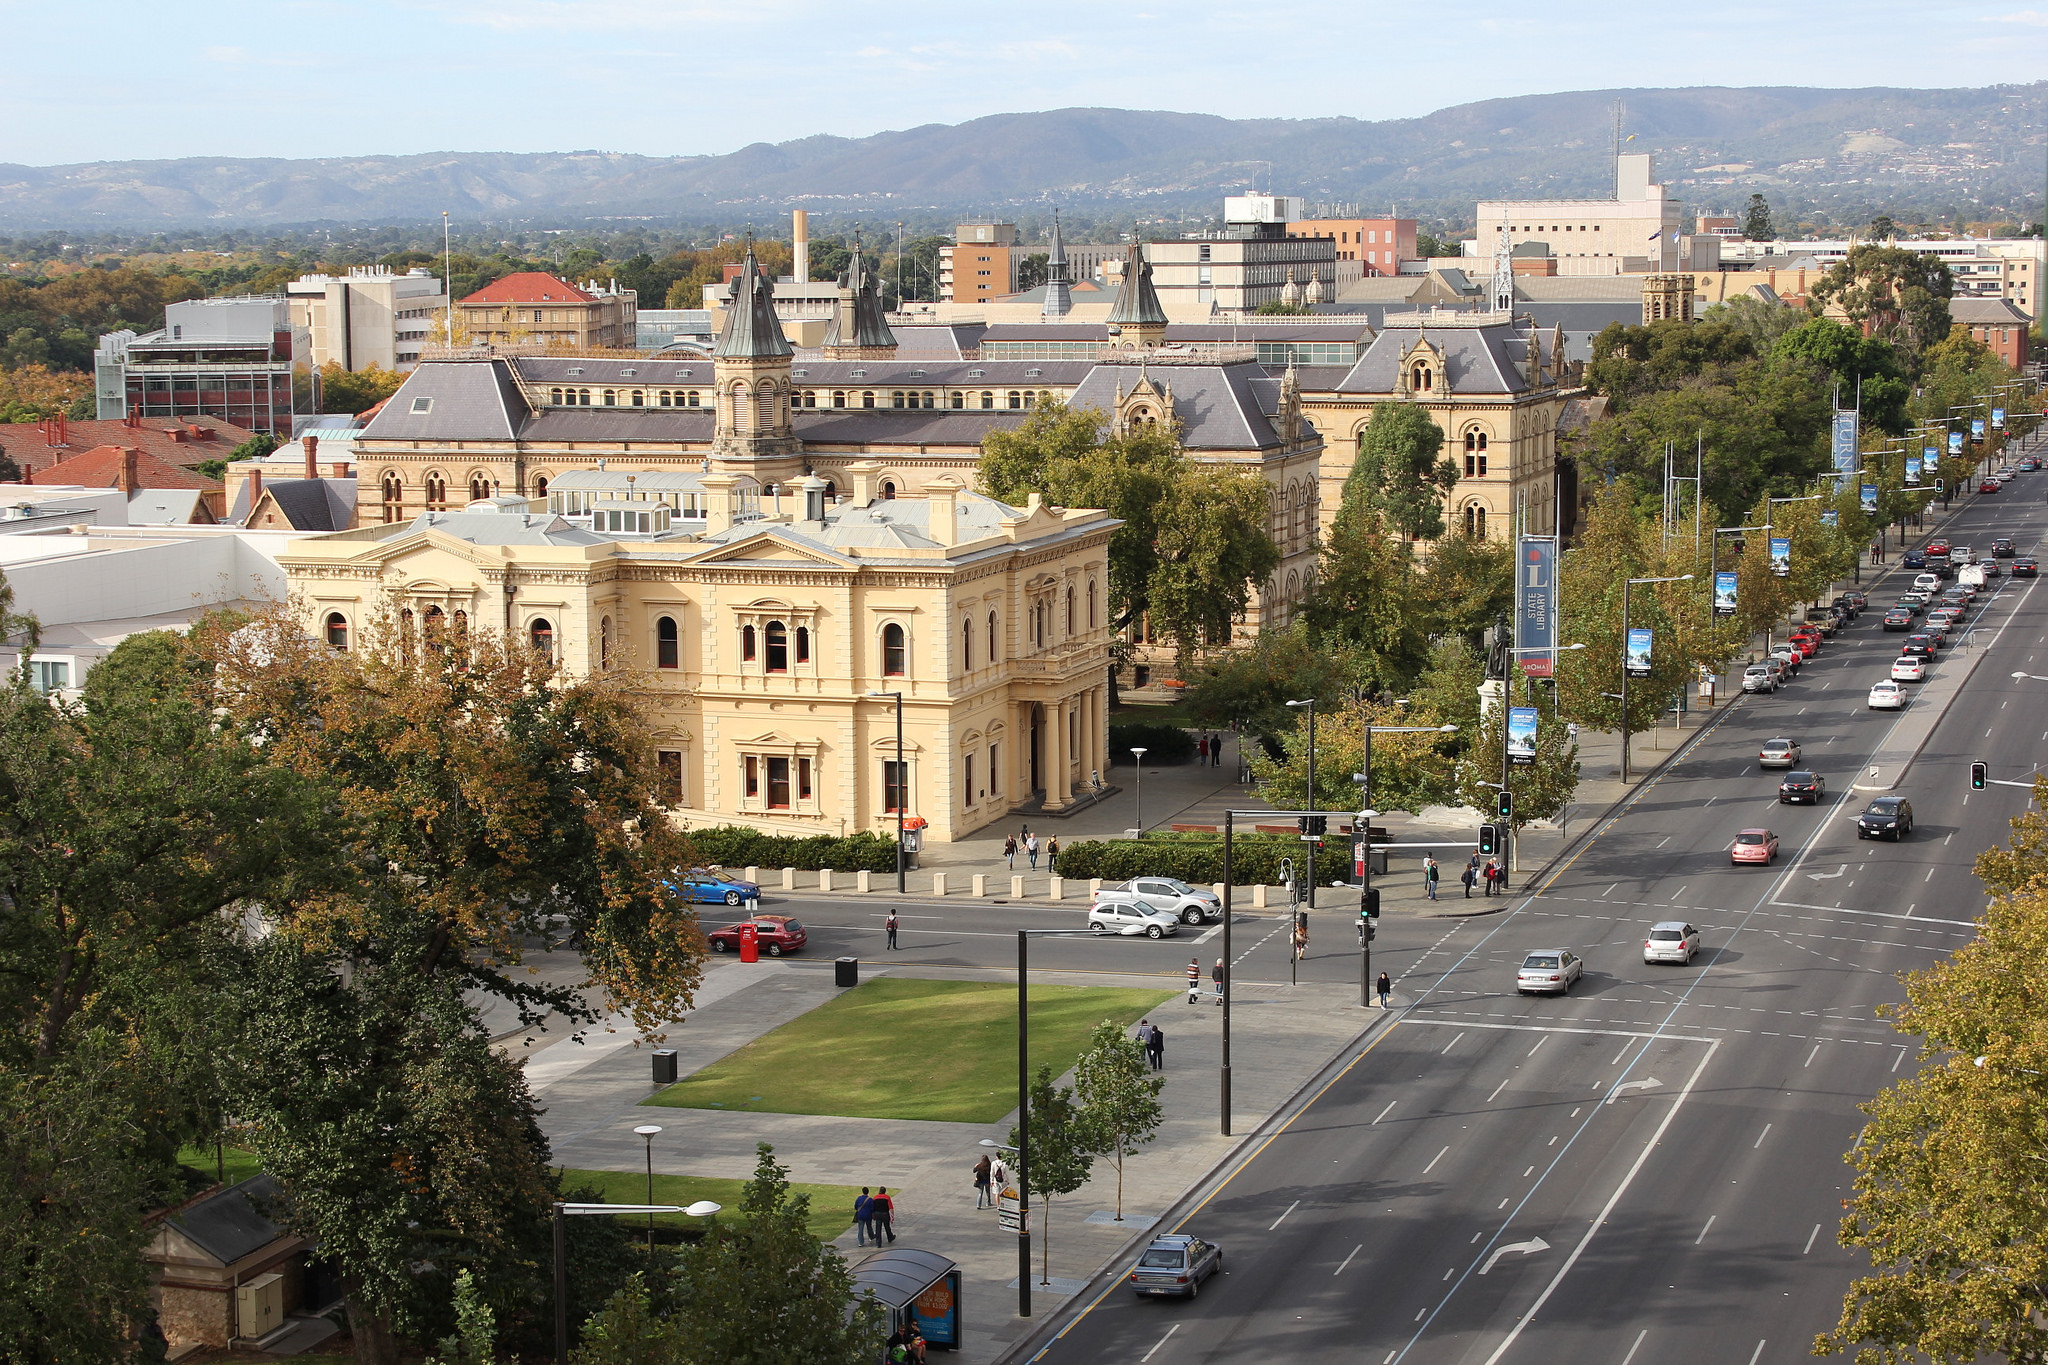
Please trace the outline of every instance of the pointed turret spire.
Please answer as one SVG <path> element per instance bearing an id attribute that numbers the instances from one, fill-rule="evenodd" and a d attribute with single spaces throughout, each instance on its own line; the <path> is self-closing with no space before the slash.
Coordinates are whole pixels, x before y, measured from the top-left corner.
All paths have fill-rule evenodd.
<path id="1" fill-rule="evenodd" d="M 1048 318 L 1065 317 L 1071 310 L 1072 304 L 1070 271 L 1064 247 L 1058 213 L 1056 209 L 1047 264 L 1046 292 L 1041 316 Z"/>
<path id="2" fill-rule="evenodd" d="M 771 281 L 760 271 L 750 236 L 741 271 L 732 282 L 726 324 L 714 351 L 715 358 L 762 358 L 787 357 L 793 353 L 775 312 Z"/>
<path id="3" fill-rule="evenodd" d="M 1126 348 L 1155 346 L 1163 340 L 1167 319 L 1153 284 L 1151 267 L 1145 258 L 1142 243 L 1133 242 L 1128 255 L 1122 281 L 1107 320 Z"/>
<path id="4" fill-rule="evenodd" d="M 825 356 L 836 359 L 892 359 L 898 343 L 887 323 L 880 303 L 877 284 L 866 271 L 860 239 L 857 234 L 846 274 L 840 278 L 838 302 L 823 342 Z"/>

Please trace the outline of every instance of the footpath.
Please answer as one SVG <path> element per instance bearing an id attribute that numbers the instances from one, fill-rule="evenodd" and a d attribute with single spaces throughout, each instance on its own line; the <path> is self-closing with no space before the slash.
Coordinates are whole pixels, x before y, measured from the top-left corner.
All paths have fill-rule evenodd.
<path id="1" fill-rule="evenodd" d="M 559 1165 L 638 1172 L 648 1157 L 635 1125 L 658 1121 L 666 1130 L 652 1145 L 655 1171 L 737 1179 L 751 1175 L 757 1142 L 769 1142 L 797 1182 L 888 1186 L 897 1201 L 898 1246 L 932 1250 L 957 1262 L 963 1271 L 964 1365 L 983 1365 L 1009 1356 L 1068 1299 L 1121 1259 L 1175 1203 L 1254 1142 L 1300 1092 L 1390 1016 L 1358 1005 L 1357 987 L 1240 980 L 1232 1010 L 1233 1136 L 1223 1136 L 1218 1088 L 1222 1013 L 1208 1001 L 1189 1005 L 1172 980 L 1157 976 L 1043 971 L 1034 981 L 1173 991 L 1151 1016 L 1166 1030 L 1165 1121 L 1156 1141 L 1126 1161 L 1119 1223 L 1115 1171 L 1105 1162 L 1082 1190 L 1034 1210 L 1033 1317 L 1018 1317 L 1017 1238 L 1000 1230 L 994 1210 L 977 1210 L 971 1175 L 983 1138 L 1006 1141 L 1013 1114 L 992 1125 L 641 1107 L 653 1092 L 649 1049 L 622 1020 L 576 1044 L 549 1030 L 509 1028 L 497 1045 L 522 1057 Z M 708 963 L 694 1012 L 660 1044 L 677 1051 L 679 1076 L 688 1076 L 835 997 L 832 963 L 788 959 L 747 964 L 720 957 Z M 1619 736 L 1583 731 L 1579 737 L 1582 778 L 1573 806 L 1556 822 L 1523 830 L 1512 885 L 1518 892 L 1564 855 L 1698 736 L 1739 709 L 1740 660 L 1718 684 L 1719 704 L 1680 713 L 1652 732 L 1631 737 L 1631 781 L 1621 781 Z M 1135 774 L 1117 773 L 1120 789 L 1064 820 L 1035 818 L 1031 827 L 1066 844 L 1121 834 L 1138 823 L 1140 799 L 1148 828 L 1220 823 L 1221 811 L 1257 804 L 1237 775 L 1236 740 L 1227 737 L 1223 765 L 1146 768 L 1141 798 Z M 1006 866 L 1000 846 L 1014 821 L 923 855 L 908 897 L 897 896 L 893 877 L 870 879 L 869 896 L 906 903 L 938 899 L 936 878 L 945 876 L 945 904 L 985 903 L 992 928 L 1001 928 L 1004 904 L 1051 899 L 1054 882 L 1045 870 Z M 1472 846 L 1472 823 L 1437 825 L 1398 815 L 1382 820 L 1401 842 L 1442 839 L 1439 901 L 1424 895 L 1418 850 L 1396 850 L 1387 875 L 1376 877 L 1386 914 L 1403 917 L 1479 914 L 1507 908 L 1511 896 L 1462 895 L 1456 876 Z M 1276 894 L 1263 924 L 1248 887 L 1232 897 L 1247 919 L 1239 930 L 1240 958 L 1285 930 Z M 862 975 L 988 980 L 987 973 L 862 961 Z M 779 873 L 765 869 L 770 898 L 806 899 L 849 894 L 844 873 L 832 890 L 778 890 Z M 1310 951 L 1352 958 L 1347 934 L 1323 933 Z M 838 1247 L 856 1264 L 871 1252 L 855 1245 L 850 1210 Z M 1865 558 L 1858 575 L 1866 589 L 1897 570 Z M 1061 898 L 1082 906 L 1087 883 L 1068 882 Z M 568 980 L 574 964 L 565 958 L 542 969 Z M 968 894 L 976 875 L 989 878 L 980 898 Z"/>

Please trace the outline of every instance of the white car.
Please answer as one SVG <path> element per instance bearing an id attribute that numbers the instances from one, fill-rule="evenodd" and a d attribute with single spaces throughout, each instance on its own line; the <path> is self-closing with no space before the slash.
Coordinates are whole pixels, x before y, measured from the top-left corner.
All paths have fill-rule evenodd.
<path id="1" fill-rule="evenodd" d="M 1782 671 L 1775 672 L 1766 666 L 1760 664 L 1750 666 L 1746 669 L 1742 679 L 1742 690 L 1747 693 L 1773 693 L 1777 690 Z"/>
<path id="2" fill-rule="evenodd" d="M 1868 705 L 1872 710 L 1884 709 L 1899 710 L 1905 707 L 1907 700 L 1907 694 L 1898 681 L 1885 680 L 1872 685 L 1868 698 Z"/>
<path id="3" fill-rule="evenodd" d="M 1940 590 L 1942 580 L 1938 575 L 1931 573 L 1921 573 L 1914 579 L 1913 590 L 1931 593 Z"/>
<path id="4" fill-rule="evenodd" d="M 1551 993 L 1568 994 L 1573 983 L 1581 978 L 1584 963 L 1577 955 L 1566 949 L 1529 951 L 1517 972 L 1517 993 Z"/>
<path id="5" fill-rule="evenodd" d="M 1133 900 L 1118 903 L 1100 904 L 1090 909 L 1087 918 L 1088 928 L 1097 935 L 1143 936 L 1157 940 L 1177 933 L 1180 923 L 1177 914 L 1142 901 Z"/>
<path id="6" fill-rule="evenodd" d="M 1176 878 L 1147 876 L 1133 879 L 1119 886 L 1102 888 L 1096 895 L 1095 904 L 1139 900 L 1177 914 L 1182 923 L 1193 926 L 1222 921 L 1222 905 L 1219 897 L 1212 890 L 1195 887 Z"/>
<path id="7" fill-rule="evenodd" d="M 1891 679 L 1896 682 L 1923 682 L 1927 676 L 1927 661 L 1924 656 L 1908 655 L 1894 660 L 1891 669 Z M 1872 704 L 1877 705 L 1873 696 Z"/>
<path id="8" fill-rule="evenodd" d="M 1680 921 L 1665 921 L 1653 925 L 1644 941 L 1643 957 L 1644 963 L 1672 962 L 1690 964 L 1699 946 L 1700 931 L 1689 923 Z"/>

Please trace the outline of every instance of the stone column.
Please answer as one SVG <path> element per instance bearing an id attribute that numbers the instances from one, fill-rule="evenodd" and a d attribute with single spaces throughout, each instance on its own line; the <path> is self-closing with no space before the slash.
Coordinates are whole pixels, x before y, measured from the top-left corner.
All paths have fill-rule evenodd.
<path id="1" fill-rule="evenodd" d="M 1064 699 L 1047 707 L 1048 730 L 1047 747 L 1048 770 L 1045 774 L 1046 810 L 1063 809 L 1069 802 L 1071 789 L 1069 771 L 1067 735 L 1067 717 L 1071 701 Z"/>

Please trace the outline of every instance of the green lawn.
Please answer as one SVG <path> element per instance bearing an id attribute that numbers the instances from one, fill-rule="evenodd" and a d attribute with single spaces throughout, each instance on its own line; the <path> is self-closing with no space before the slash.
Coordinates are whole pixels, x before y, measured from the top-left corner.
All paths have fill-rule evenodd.
<path id="1" fill-rule="evenodd" d="M 735 1216 L 741 1203 L 745 1180 L 657 1174 L 653 1177 L 654 1203 L 686 1205 L 705 1199 L 718 1203 L 727 1211 L 719 1217 Z M 809 1196 L 810 1202 L 809 1230 L 822 1240 L 831 1241 L 852 1225 L 852 1207 L 859 1187 L 791 1182 L 790 1192 Z M 565 1190 L 595 1189 L 604 1203 L 633 1204 L 648 1202 L 646 1173 L 563 1168 L 562 1185 Z M 704 1221 L 680 1213 L 654 1216 L 658 1226 L 700 1227 Z M 626 1226 L 645 1228 L 645 1217 L 622 1216 Z"/>
<path id="2" fill-rule="evenodd" d="M 250 1150 L 228 1144 L 221 1155 L 224 1159 L 224 1183 L 232 1185 L 260 1173 L 261 1167 L 257 1156 Z M 178 1162 L 197 1170 L 209 1177 L 214 1177 L 220 1168 L 217 1164 L 215 1148 L 210 1144 L 202 1147 L 192 1146 L 181 1148 L 177 1155 Z"/>
<path id="3" fill-rule="evenodd" d="M 886 977 L 868 982 L 758 1039 L 705 1070 L 641 1102 L 648 1105 L 859 1117 L 988 1123 L 997 1121 L 1016 1106 L 1016 995 L 1014 985 Z M 1107 1018 L 1127 1026 L 1173 997 L 1175 991 L 1045 985 L 1030 990 L 1031 1063 L 1063 1072 L 1074 1065 L 1090 1030 Z"/>

